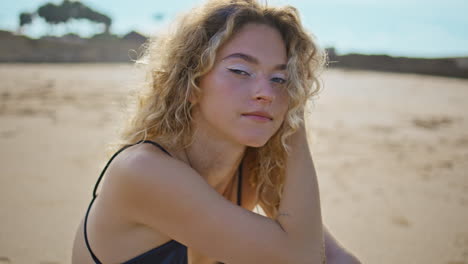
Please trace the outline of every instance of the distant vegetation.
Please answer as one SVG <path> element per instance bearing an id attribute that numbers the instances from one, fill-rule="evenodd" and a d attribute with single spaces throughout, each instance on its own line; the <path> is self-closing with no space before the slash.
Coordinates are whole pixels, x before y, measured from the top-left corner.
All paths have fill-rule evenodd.
<path id="1" fill-rule="evenodd" d="M 77 1 L 64 0 L 61 4 L 57 5 L 52 3 L 47 3 L 39 7 L 36 11 L 31 13 L 25 12 L 19 14 L 19 32 L 22 32 L 24 27 L 32 23 L 37 16 L 42 18 L 51 26 L 63 23 L 64 24 L 74 19 L 78 20 L 83 19 L 99 24 L 103 24 L 105 28 L 103 33 L 109 33 L 112 20 L 110 17 L 94 10 L 82 3 Z"/>
<path id="2" fill-rule="evenodd" d="M 431 75 L 435 75 L 451 77 L 468 78 L 468 57 L 448 58 L 441 58 L 433 59 L 398 57 L 394 57 L 386 55 L 374 55 L 350 54 L 338 55 L 333 48 L 329 48 L 327 51 L 329 58 L 329 67 L 347 69 L 359 69 L 389 72 L 408 73 L 413 73 Z"/>
<path id="3" fill-rule="evenodd" d="M 135 60 L 141 52 L 148 37 L 132 31 L 123 36 L 112 35 L 110 31 L 112 20 L 109 16 L 98 12 L 78 1 L 64 0 L 61 4 L 47 3 L 38 7 L 36 11 L 30 13 L 26 12 L 19 14 L 19 30 L 20 34 L 23 28 L 34 22 L 37 17 L 44 19 L 52 28 L 59 24 L 66 24 L 73 20 L 85 20 L 106 26 L 104 30 L 89 38 L 84 38 L 71 32 L 60 37 L 44 36 L 39 39 L 32 39 L 23 35 L 17 35 L 7 31 L 0 30 L 0 63 L 7 62 L 54 62 L 58 63 L 69 62 L 130 62 Z M 327 52 L 329 59 L 329 68 L 356 69 L 435 75 L 451 77 L 468 78 L 468 57 L 431 59 L 396 57 L 381 55 L 348 54 L 342 55 L 337 54 L 333 48 L 328 48 Z M 161 21 L 164 17 L 164 13 L 157 13 L 152 16 L 155 21 Z"/>

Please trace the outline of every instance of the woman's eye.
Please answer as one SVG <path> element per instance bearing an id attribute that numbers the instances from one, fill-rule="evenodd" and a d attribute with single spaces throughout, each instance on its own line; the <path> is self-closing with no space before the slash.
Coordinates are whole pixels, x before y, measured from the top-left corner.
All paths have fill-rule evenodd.
<path id="1" fill-rule="evenodd" d="M 286 83 L 286 80 L 282 78 L 279 77 L 275 77 L 271 79 L 271 81 L 279 84 L 283 84 Z"/>
<path id="2" fill-rule="evenodd" d="M 251 75 L 247 72 L 242 70 L 236 69 L 229 69 L 229 71 L 233 72 L 233 73 L 246 76 L 250 76 Z"/>

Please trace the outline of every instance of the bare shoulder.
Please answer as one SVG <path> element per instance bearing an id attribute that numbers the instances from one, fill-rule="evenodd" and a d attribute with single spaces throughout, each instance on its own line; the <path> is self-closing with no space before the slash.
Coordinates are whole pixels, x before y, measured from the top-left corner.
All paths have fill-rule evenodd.
<path id="1" fill-rule="evenodd" d="M 109 166 L 106 177 L 107 178 L 105 186 L 102 191 L 102 196 L 112 195 L 112 200 L 117 201 L 123 206 L 130 206 L 125 211 L 130 215 L 137 217 L 140 214 L 131 209 L 135 203 L 145 203 L 145 201 L 149 201 L 145 195 L 149 195 L 153 197 L 164 194 L 164 190 L 177 188 L 178 184 L 185 178 L 187 174 L 193 173 L 193 169 L 181 161 L 174 158 L 152 144 L 139 144 L 130 147 L 121 152 Z M 158 201 L 164 202 L 165 198 Z M 132 219 L 137 221 L 143 219 Z"/>
<path id="2" fill-rule="evenodd" d="M 171 238 L 204 255 L 223 262 L 234 263 L 253 263 L 255 259 L 265 263 L 285 262 L 281 258 L 287 258 L 284 242 L 286 237 L 280 226 L 276 222 L 238 206 L 225 198 L 213 188 L 194 170 L 183 162 L 148 144 L 134 146 L 121 153 L 109 167 L 108 181 L 102 191 L 103 196 L 107 194 L 113 196 L 113 201 L 119 203 L 119 211 L 123 211 L 128 220 L 148 227 Z"/>
<path id="3" fill-rule="evenodd" d="M 156 181 L 168 181 L 178 176 L 172 176 L 173 173 L 180 175 L 187 171 L 194 171 L 190 167 L 183 162 L 173 157 L 157 147 L 151 144 L 137 144 L 126 149 L 120 153 L 110 165 L 108 169 L 108 174 L 111 174 L 113 179 L 119 183 L 123 183 L 131 189 L 135 183 L 136 185 L 145 184 Z"/>
<path id="4" fill-rule="evenodd" d="M 143 180 L 148 176 L 154 177 L 158 175 L 157 171 L 160 170 L 164 171 L 166 168 L 171 169 L 189 169 L 190 167 L 169 155 L 157 147 L 151 144 L 138 144 L 128 148 L 117 156 L 113 162 L 109 170 L 123 177 L 131 176 L 131 180 L 137 180 L 135 181 Z"/>

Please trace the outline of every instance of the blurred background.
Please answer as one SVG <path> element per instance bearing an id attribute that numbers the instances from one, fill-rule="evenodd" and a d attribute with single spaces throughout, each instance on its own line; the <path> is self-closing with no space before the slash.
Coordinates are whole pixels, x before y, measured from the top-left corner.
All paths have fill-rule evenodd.
<path id="1" fill-rule="evenodd" d="M 468 100 L 468 2 L 463 0 L 415 0 L 411 1 L 395 0 L 330 0 L 326 1 L 270 0 L 269 5 L 292 5 L 299 10 L 304 25 L 328 51 L 330 64 L 321 77 L 323 85 L 321 93 L 310 103 L 307 120 L 310 130 L 311 147 L 318 172 L 324 222 L 339 241 L 365 263 L 423 263 L 468 264 Z M 70 263 L 72 244 L 76 229 L 90 200 L 93 186 L 108 157 L 107 146 L 115 141 L 124 118 L 123 114 L 129 95 L 143 79 L 144 74 L 132 65 L 147 38 L 167 29 L 176 16 L 203 2 L 186 0 L 174 1 L 145 0 L 135 1 L 65 1 L 18 0 L 1 2 L 0 8 L 0 263 Z"/>
<path id="2" fill-rule="evenodd" d="M 364 0 L 349 1 L 345 0 L 324 1 L 280 0 L 267 1 L 273 5 L 292 5 L 300 10 L 304 25 L 317 36 L 319 42 L 323 47 L 328 48 L 333 67 L 354 68 L 441 75 L 445 76 L 466 77 L 468 66 L 468 18 L 465 14 L 468 9 L 468 2 L 461 0 L 442 1 L 438 0 L 388 1 Z M 31 1 L 21 0 L 3 2 L 0 12 L 0 37 L 2 44 L 0 51 L 0 62 L 129 62 L 129 54 L 124 52 L 132 47 L 137 51 L 146 38 L 165 28 L 179 13 L 199 4 L 201 1 L 185 0 L 168 2 L 143 0 L 136 2 L 103 0 L 99 1 Z M 134 53 L 131 58 L 135 58 L 138 53 Z M 427 58 L 418 60 L 413 58 Z"/>

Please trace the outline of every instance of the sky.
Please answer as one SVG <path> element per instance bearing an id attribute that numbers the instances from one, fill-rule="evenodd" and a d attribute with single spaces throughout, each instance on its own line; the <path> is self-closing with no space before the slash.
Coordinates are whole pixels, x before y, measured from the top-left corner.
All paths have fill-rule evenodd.
<path id="1" fill-rule="evenodd" d="M 304 26 L 315 35 L 319 43 L 324 47 L 334 47 L 339 54 L 354 53 L 377 54 L 386 54 L 394 56 L 423 57 L 443 57 L 468 56 L 468 0 L 268 0 L 269 5 L 292 5 L 299 10 Z M 109 15 L 114 20 L 110 31 L 121 36 L 132 30 L 148 35 L 155 34 L 160 30 L 166 28 L 179 13 L 187 11 L 204 2 L 199 0 L 146 0 L 130 1 L 108 0 L 82 0 L 82 2 L 99 12 Z M 60 35 L 72 31 L 86 37 L 100 32 L 103 28 L 89 22 L 77 21 L 51 28 L 40 18 L 36 18 L 33 23 L 24 29 L 24 33 L 33 37 L 39 37 L 46 34 Z M 13 0 L 0 3 L 0 30 L 16 31 L 18 27 L 18 17 L 20 12 L 33 12 L 40 6 L 47 2 L 60 3 L 62 0 Z"/>

